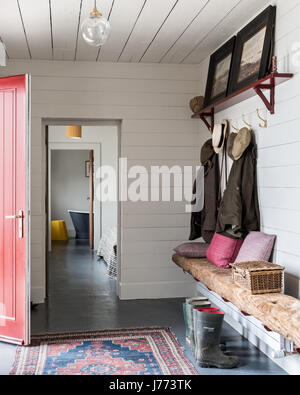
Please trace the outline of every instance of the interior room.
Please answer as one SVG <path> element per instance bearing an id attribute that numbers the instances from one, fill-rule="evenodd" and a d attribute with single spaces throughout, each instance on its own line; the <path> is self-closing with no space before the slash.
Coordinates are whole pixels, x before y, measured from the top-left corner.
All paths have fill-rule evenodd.
<path id="1" fill-rule="evenodd" d="M 89 166 L 90 156 L 90 150 L 57 150 L 53 149 L 51 152 L 51 182 L 50 186 L 51 194 L 51 223 L 60 219 L 66 224 L 67 231 L 60 235 L 59 223 L 53 223 L 54 230 L 59 234 L 51 234 L 52 248 L 55 241 L 66 241 L 70 238 L 80 240 L 89 240 L 89 202 L 90 198 L 89 185 L 89 169 L 87 170 L 86 166 Z M 58 225 L 58 229 L 54 228 Z"/>
<path id="2" fill-rule="evenodd" d="M 0 0 L 0 183 L 0 375 L 100 375 L 189 376 L 194 386 L 199 375 L 300 375 L 300 297 L 299 236 L 299 141 L 300 0 L 38 0 Z"/>

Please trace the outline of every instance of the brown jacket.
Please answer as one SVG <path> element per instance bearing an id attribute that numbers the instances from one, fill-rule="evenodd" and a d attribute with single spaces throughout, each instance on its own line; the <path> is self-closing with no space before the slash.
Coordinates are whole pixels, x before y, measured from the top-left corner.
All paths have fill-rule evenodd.
<path id="1" fill-rule="evenodd" d="M 217 219 L 217 209 L 218 191 L 220 180 L 219 160 L 217 154 L 214 154 L 211 159 L 205 166 L 204 190 L 205 196 L 204 207 L 202 211 L 197 213 L 192 213 L 191 224 L 191 231 L 189 240 L 195 240 L 201 237 L 208 243 L 210 243 L 214 235 L 216 227 Z"/>
<path id="2" fill-rule="evenodd" d="M 241 158 L 233 163 L 227 187 L 219 211 L 216 231 L 219 233 L 227 232 L 232 235 L 238 237 L 245 237 L 249 231 L 260 231 L 260 217 L 257 187 L 257 172 L 256 168 L 257 162 L 255 145 L 252 141 L 250 145 Z"/>

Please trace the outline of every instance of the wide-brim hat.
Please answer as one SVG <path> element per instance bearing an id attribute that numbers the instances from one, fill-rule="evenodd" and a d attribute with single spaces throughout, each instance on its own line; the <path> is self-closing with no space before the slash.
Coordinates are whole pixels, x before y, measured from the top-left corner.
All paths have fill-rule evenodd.
<path id="1" fill-rule="evenodd" d="M 212 158 L 215 153 L 212 143 L 212 139 L 206 141 L 201 150 L 201 162 L 203 166 L 207 164 Z"/>
<path id="2" fill-rule="evenodd" d="M 252 134 L 251 130 L 245 127 L 241 129 L 240 129 L 237 135 L 234 140 L 232 151 L 232 155 L 234 159 L 236 161 L 240 159 L 243 155 L 246 150 L 249 146 L 251 142 L 252 138 Z"/>
<path id="3" fill-rule="evenodd" d="M 231 132 L 228 138 L 227 145 L 227 151 L 228 155 L 233 161 L 235 160 L 232 153 L 233 148 L 235 139 L 237 137 L 237 133 L 233 132 L 232 134 Z"/>
<path id="4" fill-rule="evenodd" d="M 225 141 L 227 136 L 228 130 L 228 121 L 224 120 L 221 124 L 217 124 L 214 126 L 213 133 L 212 142 L 214 150 L 218 155 L 223 149 Z"/>
<path id="5" fill-rule="evenodd" d="M 190 101 L 190 107 L 193 112 L 193 113 L 198 114 L 204 107 L 204 97 L 202 96 L 198 96 L 194 98 Z"/>

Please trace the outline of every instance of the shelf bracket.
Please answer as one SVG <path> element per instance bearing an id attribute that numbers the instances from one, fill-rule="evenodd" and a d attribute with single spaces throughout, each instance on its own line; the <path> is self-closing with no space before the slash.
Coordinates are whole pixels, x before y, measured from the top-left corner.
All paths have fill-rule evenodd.
<path id="1" fill-rule="evenodd" d="M 269 84 L 261 84 L 255 87 L 255 91 L 259 97 L 260 97 L 267 108 L 268 110 L 272 115 L 275 114 L 275 79 L 276 78 L 272 77 Z M 263 91 L 264 90 L 269 90 L 270 94 L 270 99 L 268 100 Z"/>
<path id="2" fill-rule="evenodd" d="M 200 115 L 200 119 L 203 121 L 211 133 L 213 132 L 214 126 L 214 108 L 211 108 L 210 112 L 201 113 Z M 207 117 L 210 117 L 211 121 L 209 124 L 209 121 L 207 119 Z"/>

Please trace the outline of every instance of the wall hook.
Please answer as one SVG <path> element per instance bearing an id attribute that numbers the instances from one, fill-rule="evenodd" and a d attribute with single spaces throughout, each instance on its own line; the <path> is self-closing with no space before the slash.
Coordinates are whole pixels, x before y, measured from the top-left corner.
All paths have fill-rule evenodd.
<path id="1" fill-rule="evenodd" d="M 257 111 L 257 115 L 259 119 L 263 121 L 263 124 L 260 123 L 259 126 L 261 128 L 266 128 L 268 127 L 268 123 L 267 119 L 262 118 L 260 114 L 259 113 L 259 109 L 255 110 Z"/>
<path id="2" fill-rule="evenodd" d="M 242 119 L 245 124 L 251 129 L 254 129 L 252 128 L 254 127 L 245 120 L 245 116 L 243 113 L 242 115 Z"/>
<path id="3" fill-rule="evenodd" d="M 240 132 L 238 131 L 240 130 L 233 125 L 233 121 L 231 118 L 230 123 L 231 127 L 238 132 Z"/>

